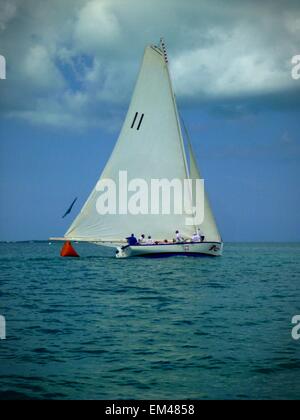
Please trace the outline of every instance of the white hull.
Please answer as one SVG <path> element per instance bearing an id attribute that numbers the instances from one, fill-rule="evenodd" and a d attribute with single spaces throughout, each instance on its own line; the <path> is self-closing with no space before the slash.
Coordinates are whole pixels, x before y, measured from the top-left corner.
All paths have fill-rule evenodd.
<path id="1" fill-rule="evenodd" d="M 223 249 L 223 243 L 217 242 L 205 242 L 199 243 L 185 242 L 187 243 L 182 243 L 150 245 L 142 245 L 119 247 L 117 249 L 116 258 L 143 257 L 160 257 L 176 255 L 191 256 L 199 256 L 203 255 L 214 256 L 221 256 Z"/>

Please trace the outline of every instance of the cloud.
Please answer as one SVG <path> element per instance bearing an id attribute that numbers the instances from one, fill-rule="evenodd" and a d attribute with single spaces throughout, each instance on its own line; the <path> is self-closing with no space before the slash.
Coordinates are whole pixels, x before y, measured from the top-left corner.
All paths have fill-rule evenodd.
<path id="1" fill-rule="evenodd" d="M 281 51 L 268 52 L 262 39 L 258 39 L 253 29 L 245 25 L 234 28 L 230 33 L 215 32 L 211 35 L 213 39 L 213 45 L 184 52 L 175 57 L 173 65 L 173 74 L 180 94 L 189 97 L 197 97 L 202 96 L 214 99 L 227 97 L 231 98 L 252 95 L 259 95 L 284 90 L 294 85 L 290 73 L 290 65 L 289 60 L 281 55 Z"/>
<path id="2" fill-rule="evenodd" d="M 120 28 L 118 20 L 115 14 L 110 11 L 107 3 L 100 1 L 94 0 L 88 2 L 79 10 L 74 28 L 74 40 L 77 49 L 85 53 L 90 53 L 95 54 L 100 48 L 110 48 L 111 43 L 120 41 Z"/>
<path id="3" fill-rule="evenodd" d="M 19 1 L 15 0 L 3 0 L 0 4 L 0 33 L 5 30 L 6 27 L 10 20 L 12 20 L 16 14 L 18 6 Z"/>
<path id="4" fill-rule="evenodd" d="M 29 49 L 27 54 L 24 60 L 22 68 L 24 79 L 28 80 L 32 83 L 33 82 L 36 88 L 40 88 L 49 91 L 55 86 L 63 90 L 64 84 L 64 80 L 62 76 L 57 68 L 53 59 L 47 50 L 44 45 L 34 45 Z"/>
<path id="5" fill-rule="evenodd" d="M 0 113 L 5 117 L 25 119 L 31 123 L 70 127 L 93 125 L 105 126 L 110 118 L 116 119 L 129 102 L 144 46 L 157 41 L 163 34 L 169 47 L 170 65 L 177 96 L 181 103 L 194 107 L 202 106 L 224 115 L 241 115 L 266 109 L 300 108 L 299 83 L 291 78 L 291 57 L 299 52 L 300 24 L 300 7 L 297 1 L 260 1 L 243 2 L 228 0 L 225 7 L 221 0 L 188 1 L 174 0 L 143 2 L 135 0 L 55 0 L 48 2 L 3 0 L 0 7 L 0 53 L 7 58 L 7 80 L 0 84 Z"/>

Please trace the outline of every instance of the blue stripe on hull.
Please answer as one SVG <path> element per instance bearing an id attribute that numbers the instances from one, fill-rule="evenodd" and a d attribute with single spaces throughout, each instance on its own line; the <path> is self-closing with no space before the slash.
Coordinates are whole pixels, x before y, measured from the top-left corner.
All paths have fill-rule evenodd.
<path id="1" fill-rule="evenodd" d="M 175 256 L 194 257 L 216 257 L 217 255 L 204 254 L 198 253 L 189 252 L 185 253 L 181 252 L 168 252 L 170 253 L 143 254 L 139 255 L 131 256 L 131 258 L 137 257 L 150 258 L 165 258 Z"/>

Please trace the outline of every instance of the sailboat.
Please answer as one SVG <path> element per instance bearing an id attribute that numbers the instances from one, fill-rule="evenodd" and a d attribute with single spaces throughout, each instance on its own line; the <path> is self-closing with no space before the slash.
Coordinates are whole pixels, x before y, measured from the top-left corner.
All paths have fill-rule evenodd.
<path id="1" fill-rule="evenodd" d="M 116 258 L 123 258 L 143 256 L 149 257 L 177 255 L 196 256 L 205 255 L 222 256 L 223 244 L 210 204 L 206 190 L 204 190 L 202 204 L 204 216 L 201 221 L 190 222 L 195 213 L 190 193 L 190 209 L 179 212 L 174 210 L 178 202 L 175 197 L 170 198 L 170 212 L 163 212 L 155 206 L 155 211 L 150 211 L 148 205 L 138 208 L 138 203 L 149 191 L 138 194 L 137 185 L 150 185 L 153 180 L 173 180 L 190 181 L 187 185 L 191 186 L 192 180 L 202 180 L 189 137 L 184 138 L 170 75 L 166 46 L 161 38 L 159 45 L 150 45 L 146 47 L 137 80 L 127 114 L 115 147 L 96 185 L 82 209 L 71 225 L 63 238 L 51 238 L 56 240 L 87 242 L 116 248 Z M 122 205 L 121 210 L 114 202 L 103 211 L 99 211 L 99 202 L 104 203 L 103 194 L 108 191 L 102 186 L 106 179 L 115 184 L 114 190 L 119 200 L 127 199 L 130 191 L 135 193 L 131 197 L 135 205 L 135 211 L 129 212 L 127 206 Z M 131 244 L 126 240 L 132 233 L 145 234 L 145 237 L 151 236 L 151 241 Z M 126 180 L 133 180 L 133 184 L 125 185 L 124 180 L 120 180 L 120 173 L 126 176 Z M 202 233 L 194 240 L 197 230 Z M 180 232 L 180 239 L 176 238 L 175 232 Z M 188 214 L 190 223 L 186 223 Z"/>

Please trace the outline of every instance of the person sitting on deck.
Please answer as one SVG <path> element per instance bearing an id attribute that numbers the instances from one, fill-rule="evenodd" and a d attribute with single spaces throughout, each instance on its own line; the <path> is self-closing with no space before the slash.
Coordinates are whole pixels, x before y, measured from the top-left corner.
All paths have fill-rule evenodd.
<path id="1" fill-rule="evenodd" d="M 146 242 L 145 236 L 146 235 L 142 234 L 138 241 L 140 245 L 141 244 L 145 244 Z"/>
<path id="2" fill-rule="evenodd" d="M 154 242 L 151 236 L 148 236 L 147 243 L 147 244 L 152 245 L 154 244 Z"/>
<path id="3" fill-rule="evenodd" d="M 201 242 L 201 235 L 200 237 L 199 233 L 194 233 L 192 237 L 192 242 Z"/>
<path id="4" fill-rule="evenodd" d="M 197 231 L 199 238 L 200 236 L 200 241 L 203 242 L 205 238 L 205 236 L 201 231 L 199 227 L 197 230 Z"/>
<path id="5" fill-rule="evenodd" d="M 183 238 L 178 230 L 176 232 L 176 242 L 184 242 L 184 238 Z"/>
<path id="6" fill-rule="evenodd" d="M 134 234 L 130 235 L 132 236 L 126 238 L 127 241 L 129 246 L 133 246 L 138 244 L 138 242 Z"/>

